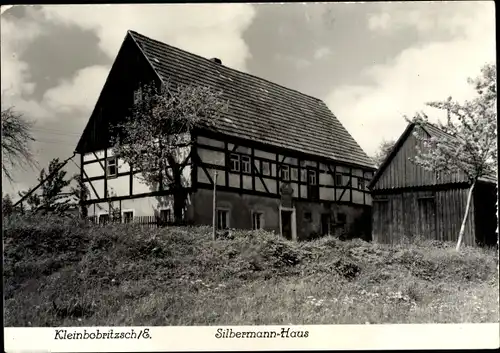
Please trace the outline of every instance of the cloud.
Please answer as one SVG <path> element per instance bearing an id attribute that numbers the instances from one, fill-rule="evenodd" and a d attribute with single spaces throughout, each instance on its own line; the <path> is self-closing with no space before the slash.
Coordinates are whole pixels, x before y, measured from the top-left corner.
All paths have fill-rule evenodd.
<path id="1" fill-rule="evenodd" d="M 294 66 L 295 68 L 300 69 L 304 69 L 311 66 L 312 62 L 306 59 L 298 57 L 291 55 L 287 55 L 279 54 L 279 53 L 274 55 L 275 60 L 286 62 L 287 62 Z"/>
<path id="2" fill-rule="evenodd" d="M 332 52 L 330 48 L 325 46 L 317 49 L 314 54 L 314 59 L 319 60 L 330 55 Z"/>
<path id="3" fill-rule="evenodd" d="M 463 30 L 463 25 L 467 23 L 468 19 L 464 14 L 471 10 L 473 11 L 484 4 L 477 2 L 464 2 L 441 2 L 387 3 L 380 4 L 380 11 L 368 15 L 367 25 L 370 30 L 389 35 L 398 33 L 399 30 L 412 28 L 421 34 L 430 34 L 440 30 L 455 34 Z M 442 16 L 449 13 L 448 19 Z"/>
<path id="4" fill-rule="evenodd" d="M 1 27 L 2 43 L 2 104 L 13 105 L 20 111 L 40 122 L 53 120 L 65 114 L 77 112 L 79 116 L 88 117 L 95 103 L 110 68 L 105 66 L 93 66 L 82 69 L 45 93 L 41 101 L 34 100 L 30 95 L 34 91 L 35 83 L 31 82 L 29 66 L 19 58 L 26 48 L 43 33 L 43 24 L 74 26 L 96 33 L 99 40 L 99 47 L 109 58 L 114 59 L 125 37 L 127 30 L 131 29 L 151 37 L 206 57 L 219 57 L 225 65 L 242 70 L 246 70 L 246 61 L 250 56 L 250 52 L 241 35 L 251 23 L 255 15 L 255 10 L 251 5 L 241 4 L 195 5 L 128 5 L 44 6 L 38 9 L 27 8 L 28 16 L 20 20 L 2 16 Z"/>
<path id="5" fill-rule="evenodd" d="M 450 95 L 459 100 L 468 99 L 473 93 L 472 87 L 467 82 L 467 78 L 479 75 L 481 66 L 495 59 L 495 20 L 492 5 L 486 4 L 469 5 L 468 11 L 449 12 L 450 8 L 445 7 L 439 17 L 435 12 L 436 21 L 429 19 L 431 23 L 439 23 L 440 28 L 447 28 L 449 32 L 455 34 L 447 41 L 427 41 L 405 49 L 387 63 L 374 65 L 365 69 L 361 75 L 366 84 L 341 86 L 334 89 L 327 95 L 325 101 L 367 153 L 373 154 L 383 139 L 397 139 L 406 125 L 403 115 L 411 116 L 417 111 L 424 110 L 434 121 L 444 116 L 440 112 L 425 106 L 426 102 L 445 99 Z M 415 22 L 398 19 L 399 24 L 406 23 L 407 28 L 422 32 L 425 27 Z M 423 13 L 414 13 L 410 11 L 406 14 L 411 18 L 425 17 Z M 389 13 L 391 19 L 395 16 Z"/>
<path id="6" fill-rule="evenodd" d="M 57 23 L 77 25 L 81 28 L 94 31 L 98 35 L 100 48 L 111 58 L 115 57 L 128 29 L 137 31 L 145 35 L 206 57 L 218 57 L 228 66 L 242 70 L 246 70 L 246 61 L 251 55 L 242 37 L 243 33 L 251 23 L 255 15 L 255 9 L 249 4 L 223 4 L 211 5 L 205 4 L 187 5 L 183 4 L 163 5 L 128 5 L 46 6 L 42 8 L 44 16 L 49 20 Z"/>
<path id="7" fill-rule="evenodd" d="M 76 110 L 83 111 L 90 111 L 94 106 L 101 91 L 109 71 L 108 66 L 91 66 L 78 71 L 72 78 L 61 82 L 58 86 L 47 91 L 44 95 L 43 101 L 52 110 L 58 110 L 59 113 L 70 113 Z"/>

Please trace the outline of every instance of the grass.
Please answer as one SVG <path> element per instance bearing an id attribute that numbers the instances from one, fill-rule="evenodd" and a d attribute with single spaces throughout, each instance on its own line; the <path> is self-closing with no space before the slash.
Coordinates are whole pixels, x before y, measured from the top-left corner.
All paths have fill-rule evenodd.
<path id="1" fill-rule="evenodd" d="M 202 227 L 147 229 L 127 225 L 91 226 L 78 221 L 49 218 L 10 217 L 4 219 L 4 270 L 5 326 L 187 325 L 306 324 L 424 323 L 498 322 L 498 253 L 491 249 L 464 248 L 459 254 L 454 251 L 454 244 L 425 243 L 391 247 L 368 243 L 358 240 L 344 242 L 328 237 L 309 242 L 293 243 L 267 232 L 236 231 L 233 238 L 211 241 L 211 229 Z"/>

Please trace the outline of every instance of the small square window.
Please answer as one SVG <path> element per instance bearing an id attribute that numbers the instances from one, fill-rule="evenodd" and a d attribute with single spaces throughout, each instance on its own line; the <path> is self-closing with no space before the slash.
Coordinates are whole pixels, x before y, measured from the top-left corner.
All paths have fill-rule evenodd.
<path id="1" fill-rule="evenodd" d="M 252 215 L 252 229 L 255 230 L 262 229 L 263 227 L 263 213 L 259 212 L 254 212 Z"/>
<path id="2" fill-rule="evenodd" d="M 130 211 L 123 211 L 123 213 L 122 218 L 124 223 L 132 223 L 134 215 L 134 213 L 131 209 Z"/>
<path id="3" fill-rule="evenodd" d="M 118 169 L 117 166 L 117 158 L 115 157 L 111 157 L 107 159 L 107 167 L 106 174 L 108 178 L 115 177 L 117 176 Z"/>
<path id="4" fill-rule="evenodd" d="M 250 173 L 251 171 L 250 167 L 251 163 L 250 162 L 251 160 L 249 156 L 241 156 L 241 164 L 242 172 L 246 173 Z"/>
<path id="5" fill-rule="evenodd" d="M 230 159 L 230 170 L 234 172 L 239 172 L 240 170 L 240 156 L 236 154 L 231 154 Z"/>
<path id="6" fill-rule="evenodd" d="M 217 209 L 217 228 L 221 230 L 230 228 L 229 227 L 229 212 L 226 210 Z"/>
<path id="7" fill-rule="evenodd" d="M 293 181 L 297 181 L 298 179 L 298 169 L 296 168 L 291 168 L 291 178 Z"/>
<path id="8" fill-rule="evenodd" d="M 290 176 L 288 175 L 290 174 L 289 167 L 288 165 L 283 165 L 280 167 L 280 171 L 281 179 L 284 181 L 288 181 Z"/>

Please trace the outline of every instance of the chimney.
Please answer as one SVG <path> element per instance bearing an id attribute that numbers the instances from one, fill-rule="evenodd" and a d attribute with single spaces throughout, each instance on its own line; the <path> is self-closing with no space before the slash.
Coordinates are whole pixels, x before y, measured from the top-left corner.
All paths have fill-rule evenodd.
<path id="1" fill-rule="evenodd" d="M 211 58 L 210 60 L 215 63 L 220 64 L 222 64 L 221 60 L 218 58 Z"/>

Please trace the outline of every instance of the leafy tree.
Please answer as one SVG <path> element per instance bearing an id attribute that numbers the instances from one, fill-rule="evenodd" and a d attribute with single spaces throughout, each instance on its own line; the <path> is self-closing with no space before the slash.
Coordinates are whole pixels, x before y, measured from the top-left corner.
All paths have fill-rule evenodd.
<path id="1" fill-rule="evenodd" d="M 168 82 L 158 87 L 152 84 L 146 84 L 136 92 L 137 99 L 131 110 L 131 114 L 123 122 L 113 126 L 113 152 L 136 170 L 141 170 L 140 179 L 152 188 L 157 187 L 161 190 L 169 190 L 173 198 L 174 218 L 176 222 L 181 221 L 187 198 L 186 185 L 186 179 L 183 174 L 186 159 L 189 153 L 190 137 L 189 133 L 199 125 L 204 124 L 215 126 L 222 113 L 226 110 L 227 105 L 221 98 L 222 92 L 216 91 L 208 87 L 181 85 L 174 85 Z"/>
<path id="2" fill-rule="evenodd" d="M 33 123 L 25 119 L 22 114 L 18 113 L 11 107 L 1 110 L 1 123 L 2 137 L 1 141 L 2 157 L 2 172 L 9 181 L 13 183 L 12 170 L 13 166 L 19 166 L 23 168 L 37 166 L 30 148 L 30 143 L 36 140 L 32 136 L 31 130 Z"/>
<path id="3" fill-rule="evenodd" d="M 2 198 L 2 214 L 3 216 L 11 214 L 14 210 L 13 203 L 11 198 L 9 194 L 5 194 Z"/>
<path id="4" fill-rule="evenodd" d="M 379 168 L 384 161 L 388 156 L 392 149 L 395 144 L 395 140 L 383 140 L 380 144 L 376 153 L 373 158 L 374 161 L 377 168 Z"/>
<path id="5" fill-rule="evenodd" d="M 71 187 L 70 192 L 71 195 L 78 200 L 81 212 L 81 217 L 86 218 L 88 214 L 88 212 L 87 208 L 84 204 L 85 201 L 88 200 L 89 196 L 90 196 L 90 192 L 88 188 L 83 181 L 80 175 L 76 173 L 73 177 L 73 179 L 76 183 L 76 187 Z"/>
<path id="6" fill-rule="evenodd" d="M 419 148 L 415 162 L 426 169 L 439 173 L 463 173 L 467 178 L 471 186 L 468 193 L 467 202 L 455 250 L 459 251 L 463 237 L 467 218 L 474 188 L 479 178 L 486 176 L 496 175 L 497 169 L 497 124 L 496 101 L 496 65 L 487 65 L 481 69 L 481 76 L 473 80 L 469 78 L 468 82 L 474 85 L 477 95 L 474 99 L 461 103 L 453 101 L 451 97 L 445 101 L 427 103 L 432 107 L 447 111 L 447 119 L 445 123 L 439 122 L 438 127 L 445 133 L 429 138 L 423 137 L 416 134 L 415 136 L 422 141 L 424 148 Z M 418 125 L 426 124 L 429 118 L 424 114 L 417 114 L 413 121 Z"/>
<path id="7" fill-rule="evenodd" d="M 67 172 L 63 170 L 54 173 L 56 169 L 60 167 L 62 163 L 58 158 L 54 158 L 49 164 L 48 172 L 45 171 L 45 168 L 42 169 L 38 178 L 38 182 L 42 182 L 49 174 L 55 173 L 41 185 L 41 194 L 34 193 L 27 198 L 26 201 L 31 211 L 36 211 L 41 210 L 45 212 L 52 211 L 59 212 L 63 212 L 67 210 L 71 201 L 72 193 L 63 193 L 64 188 L 70 185 L 72 179 L 66 179 Z M 29 193 L 29 189 L 28 191 L 19 193 L 21 197 Z"/>

